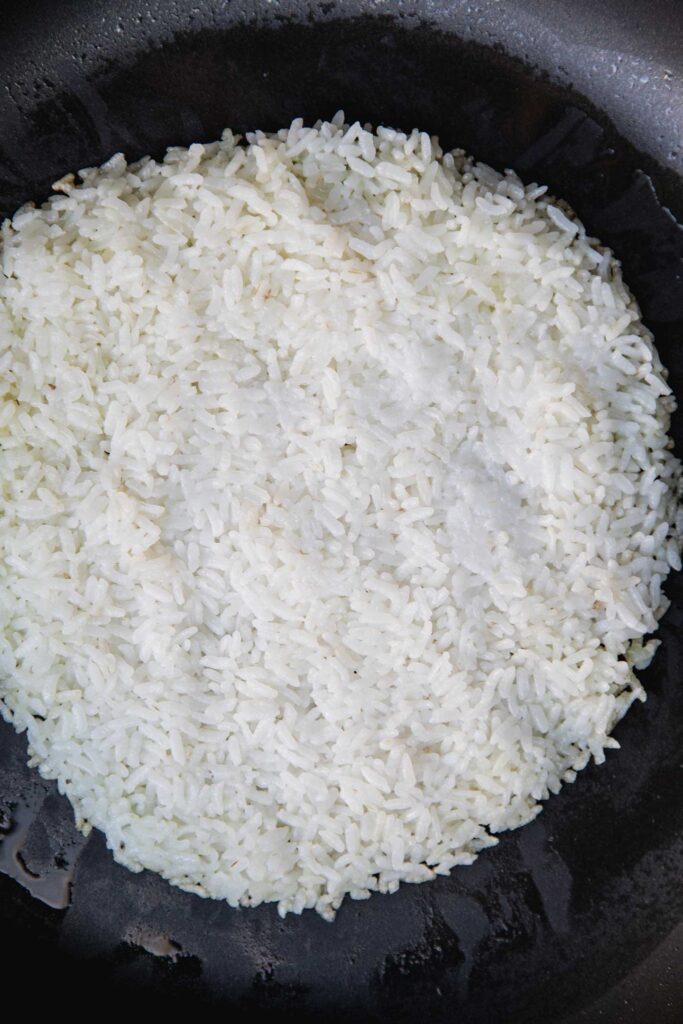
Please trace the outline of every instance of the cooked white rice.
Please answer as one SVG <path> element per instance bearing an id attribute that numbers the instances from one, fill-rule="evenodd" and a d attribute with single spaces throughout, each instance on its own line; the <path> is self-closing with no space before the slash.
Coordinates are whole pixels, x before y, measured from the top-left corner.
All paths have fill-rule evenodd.
<path id="1" fill-rule="evenodd" d="M 238 904 L 278 901 L 281 913 L 313 907 L 330 919 L 346 893 L 358 899 L 470 863 L 498 832 L 530 821 L 548 794 L 615 743 L 608 734 L 642 689 L 632 672 L 654 649 L 639 643 L 666 609 L 662 581 L 680 563 L 675 518 L 678 467 L 666 435 L 673 400 L 655 349 L 614 259 L 538 187 L 442 150 L 427 134 L 347 126 L 339 114 L 333 122 L 235 138 L 127 166 L 123 156 L 56 185 L 63 192 L 41 209 L 24 208 L 4 228 L 0 289 L 0 574 L 0 690 L 6 719 L 28 734 L 32 762 L 72 800 L 81 829 L 102 828 L 116 859 L 133 870 L 151 868 L 183 888 Z"/>

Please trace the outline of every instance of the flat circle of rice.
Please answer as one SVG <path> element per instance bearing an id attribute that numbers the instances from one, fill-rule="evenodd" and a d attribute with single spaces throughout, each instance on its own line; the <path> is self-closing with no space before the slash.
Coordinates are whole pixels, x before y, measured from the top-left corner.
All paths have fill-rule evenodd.
<path id="1" fill-rule="evenodd" d="M 123 157 L 56 184 L 61 193 L 41 209 L 24 208 L 3 229 L 0 292 L 0 573 L 0 693 L 4 715 L 28 735 L 32 760 L 73 802 L 81 828 L 102 828 L 117 860 L 133 869 L 151 868 L 181 887 L 237 904 L 278 900 L 281 912 L 313 907 L 330 918 L 346 893 L 359 898 L 471 862 L 496 833 L 534 818 L 543 799 L 611 745 L 609 732 L 642 690 L 631 669 L 654 650 L 641 644 L 667 606 L 661 587 L 670 567 L 681 567 L 675 520 L 678 468 L 666 435 L 673 401 L 653 344 L 615 262 L 545 190 L 441 150 L 433 137 L 345 125 L 341 116 L 310 129 L 297 122 L 282 132 L 170 150 L 165 159 L 127 166 Z"/>

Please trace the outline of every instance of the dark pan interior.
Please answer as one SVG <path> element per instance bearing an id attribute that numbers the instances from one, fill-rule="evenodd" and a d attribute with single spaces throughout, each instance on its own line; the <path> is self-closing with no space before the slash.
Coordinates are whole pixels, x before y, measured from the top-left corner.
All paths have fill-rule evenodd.
<path id="1" fill-rule="evenodd" d="M 151 873 L 133 874 L 114 864 L 101 835 L 77 836 L 68 803 L 26 766 L 25 742 L 4 725 L 0 729 L 0 871 L 0 922 L 6 943 L 3 976 L 31 965 L 45 994 L 88 991 L 103 1006 L 134 989 L 138 1008 L 218 1004 L 237 1013 L 264 1009 L 275 1018 L 399 1021 L 552 1023 L 592 1002 L 637 966 L 683 919 L 683 792 L 680 755 L 683 748 L 683 588 L 680 574 L 668 584 L 672 605 L 661 627 L 662 649 L 643 677 L 650 698 L 632 710 L 615 732 L 623 747 L 549 801 L 541 817 L 447 878 L 362 902 L 345 902 L 332 926 L 311 913 L 280 920 L 273 906 L 238 911 L 176 890 Z M 240 14 L 172 25 L 148 18 L 148 4 L 125 2 L 119 19 L 102 4 L 10 4 L 0 35 L 0 212 L 8 216 L 27 199 L 44 200 L 51 182 L 69 170 L 101 162 L 120 148 L 132 159 L 150 152 L 159 157 L 167 145 L 214 139 L 224 127 L 276 129 L 299 115 L 310 121 L 344 108 L 350 119 L 425 129 L 499 167 L 513 166 L 526 181 L 539 180 L 571 202 L 591 231 L 615 249 L 655 336 L 676 392 L 683 397 L 682 233 L 655 193 L 680 214 L 683 208 L 682 182 L 633 148 L 588 101 L 491 48 L 461 41 L 429 23 L 377 17 L 336 19 L 330 3 L 325 20 L 290 24 L 279 6 L 267 24 L 234 25 Z M 663 1024 L 683 1019 L 683 980 L 671 974 L 657 1018 Z M 673 428 L 681 450 L 681 415 Z"/>

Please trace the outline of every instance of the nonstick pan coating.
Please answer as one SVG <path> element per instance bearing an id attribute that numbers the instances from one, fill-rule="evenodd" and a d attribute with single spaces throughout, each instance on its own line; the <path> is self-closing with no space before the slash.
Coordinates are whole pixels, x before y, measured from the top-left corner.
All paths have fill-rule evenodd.
<path id="1" fill-rule="evenodd" d="M 150 873 L 133 874 L 114 864 L 101 835 L 78 836 L 68 803 L 26 766 L 25 742 L 4 725 L 0 729 L 0 867 L 15 877 L 0 875 L 0 924 L 5 941 L 3 979 L 31 966 L 37 985 L 22 989 L 27 1010 L 58 994 L 80 1010 L 87 996 L 105 1008 L 134 995 L 136 1009 L 200 1008 L 204 1003 L 231 1009 L 231 1020 L 264 1009 L 271 1019 L 482 1022 L 627 1021 L 628 1005 L 612 1002 L 599 1018 L 585 1008 L 631 973 L 683 920 L 683 630 L 683 588 L 680 574 L 668 584 L 672 606 L 661 626 L 662 648 L 643 678 L 649 697 L 616 728 L 622 747 L 546 803 L 542 816 L 450 876 L 363 902 L 346 901 L 331 925 L 310 912 L 280 920 L 273 905 L 242 911 L 181 892 Z M 462 146 L 499 168 L 513 166 L 526 181 L 539 180 L 571 202 L 590 230 L 615 249 L 656 339 L 676 392 L 683 400 L 683 238 L 669 211 L 683 213 L 680 142 L 683 11 L 674 4 L 546 4 L 547 21 L 530 22 L 540 3 L 257 3 L 54 1 L 4 4 L 0 16 L 0 214 L 9 215 L 26 199 L 44 200 L 52 182 L 69 170 L 101 162 L 121 148 L 130 159 L 218 136 L 223 127 L 276 129 L 299 115 L 310 121 L 344 108 L 349 118 L 438 133 L 446 147 Z M 660 1024 L 683 1020 L 683 981 L 662 962 L 650 1002 Z M 679 452 L 683 441 L 679 414 L 673 426 Z M 631 11 L 632 31 L 616 17 Z M 532 70 L 520 57 L 550 71 Z M 583 96 L 565 83 L 580 82 Z"/>

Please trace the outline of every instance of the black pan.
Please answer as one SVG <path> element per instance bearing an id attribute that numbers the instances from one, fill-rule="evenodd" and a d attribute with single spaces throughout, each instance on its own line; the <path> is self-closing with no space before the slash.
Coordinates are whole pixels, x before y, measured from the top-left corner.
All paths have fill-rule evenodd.
<path id="1" fill-rule="evenodd" d="M 55 1010 L 118 1007 L 162 1011 L 220 1006 L 232 1021 L 264 1009 L 272 1019 L 467 1022 L 627 1022 L 683 1022 L 683 636 L 683 592 L 680 574 L 668 583 L 672 606 L 661 627 L 662 647 L 643 679 L 650 698 L 632 710 L 615 732 L 623 747 L 549 801 L 541 817 L 447 877 L 364 902 L 345 901 L 333 925 L 310 913 L 280 921 L 273 905 L 242 911 L 180 892 L 150 873 L 133 874 L 114 864 L 101 835 L 79 838 L 67 802 L 25 765 L 25 743 L 6 726 L 0 729 L 0 866 L 0 933 L 6 942 L 1 976 L 11 992 L 16 973 L 31 968 L 22 1011 L 35 1014 L 41 1001 Z M 0 214 L 11 214 L 25 199 L 43 200 L 62 173 L 102 161 L 120 148 L 131 158 L 162 154 L 166 146 L 216 138 L 223 127 L 276 129 L 299 115 L 310 121 L 343 107 L 350 118 L 439 133 L 446 147 L 462 146 L 499 168 L 513 166 L 525 180 L 540 180 L 572 203 L 590 230 L 615 249 L 683 400 L 683 237 L 671 214 L 683 215 L 683 5 L 673 2 L 519 0 L 324 2 L 193 0 L 5 0 L 0 9 Z M 673 425 L 681 449 L 681 415 Z"/>

